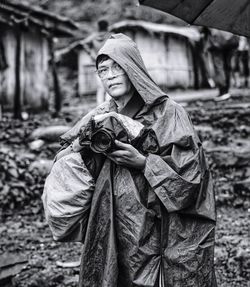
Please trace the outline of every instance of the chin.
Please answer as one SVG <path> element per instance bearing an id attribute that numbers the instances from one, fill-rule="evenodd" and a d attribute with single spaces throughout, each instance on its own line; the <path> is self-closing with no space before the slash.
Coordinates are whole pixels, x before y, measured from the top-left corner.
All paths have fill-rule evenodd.
<path id="1" fill-rule="evenodd" d="M 123 96 L 119 94 L 110 93 L 110 96 L 115 99 L 117 99 Z"/>
<path id="2" fill-rule="evenodd" d="M 110 96 L 116 99 L 117 99 L 125 95 L 126 94 L 121 91 L 110 91 L 109 94 Z"/>

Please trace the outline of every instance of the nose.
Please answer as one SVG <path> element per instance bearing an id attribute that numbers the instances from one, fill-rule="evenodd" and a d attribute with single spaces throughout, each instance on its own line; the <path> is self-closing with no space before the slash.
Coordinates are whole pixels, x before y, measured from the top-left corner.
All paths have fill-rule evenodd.
<path id="1" fill-rule="evenodd" d="M 113 72 L 111 68 L 109 68 L 108 71 L 107 78 L 110 79 L 115 78 L 116 77 Z"/>

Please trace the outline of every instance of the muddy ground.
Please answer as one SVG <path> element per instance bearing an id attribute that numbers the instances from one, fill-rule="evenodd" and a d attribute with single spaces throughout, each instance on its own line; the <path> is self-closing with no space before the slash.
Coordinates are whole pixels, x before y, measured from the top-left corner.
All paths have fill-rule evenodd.
<path id="1" fill-rule="evenodd" d="M 57 143 L 45 143 L 39 151 L 31 149 L 29 136 L 38 127 L 56 124 L 72 125 L 77 113 L 79 117 L 82 112 L 78 108 L 64 107 L 61 117 L 53 118 L 48 114 L 31 117 L 25 121 L 13 121 L 9 115 L 5 115 L 0 127 L 0 140 L 1 144 L 0 155 L 1 162 L 0 193 L 0 257 L 13 255 L 16 259 L 24 257 L 28 260 L 22 264 L 22 269 L 12 280 L 13 286 L 24 287 L 77 286 L 79 267 L 75 266 L 80 257 L 81 245 L 77 243 L 60 243 L 54 242 L 48 227 L 44 219 L 40 197 L 42 191 L 45 173 L 30 169 L 31 164 L 39 159 L 52 159 L 55 151 L 58 147 Z M 204 144 L 209 162 L 213 175 L 216 194 L 218 219 L 216 236 L 215 265 L 218 285 L 224 287 L 248 287 L 250 278 L 249 216 L 250 208 L 249 200 L 250 196 L 250 186 L 249 182 L 250 174 L 250 149 L 248 144 L 250 137 L 250 91 L 237 91 L 229 101 L 221 103 L 217 103 L 213 101 L 200 101 L 190 102 L 184 106 L 188 111 Z M 83 105 L 84 113 L 93 105 L 93 101 L 90 105 Z M 70 267 L 64 263 L 69 263 Z"/>

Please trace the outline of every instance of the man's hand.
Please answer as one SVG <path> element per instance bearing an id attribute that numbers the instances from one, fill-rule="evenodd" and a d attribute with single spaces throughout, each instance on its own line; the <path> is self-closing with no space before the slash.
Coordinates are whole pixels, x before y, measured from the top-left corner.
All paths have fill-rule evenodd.
<path id="1" fill-rule="evenodd" d="M 143 170 L 145 166 L 146 162 L 146 157 L 144 156 L 135 148 L 132 145 L 120 142 L 121 141 L 116 140 L 115 142 L 117 149 L 117 150 L 107 155 L 107 157 L 113 161 L 118 165 L 122 165 L 127 167 L 131 167 L 136 169 Z"/>

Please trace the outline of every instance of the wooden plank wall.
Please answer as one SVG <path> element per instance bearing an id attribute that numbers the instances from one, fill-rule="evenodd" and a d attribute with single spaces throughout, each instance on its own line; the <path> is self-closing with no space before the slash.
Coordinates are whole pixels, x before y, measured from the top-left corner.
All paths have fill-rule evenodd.
<path id="1" fill-rule="evenodd" d="M 24 105 L 37 109 L 41 108 L 44 109 L 47 107 L 49 98 L 49 82 L 48 84 L 49 71 L 48 63 L 49 59 L 49 54 L 48 43 L 47 39 L 36 33 L 25 32 L 22 36 L 22 74 L 22 94 L 23 98 L 22 101 Z"/>
<path id="2" fill-rule="evenodd" d="M 160 86 L 168 88 L 194 88 L 194 71 L 192 50 L 189 43 L 185 38 L 170 34 L 149 34 L 140 31 L 136 33 L 135 40 L 141 53 L 146 66 L 151 76 Z"/>
<path id="3" fill-rule="evenodd" d="M 83 50 L 79 51 L 78 58 L 78 91 L 79 95 L 85 95 L 94 94 L 96 93 L 97 85 L 97 80 L 96 78 L 97 76 L 95 72 L 96 69 L 95 64 L 91 57 L 82 49 Z"/>
<path id="4" fill-rule="evenodd" d="M 2 101 L 4 105 L 9 105 L 13 106 L 15 89 L 15 61 L 16 41 L 14 31 L 8 28 L 5 28 L 1 30 L 2 35 L 1 36 L 3 43 L 4 51 L 8 67 L 4 70 L 0 70 L 0 94 Z"/>
<path id="5" fill-rule="evenodd" d="M 48 107 L 49 91 L 49 86 L 48 82 L 49 72 L 49 68 L 48 64 L 49 56 L 48 43 L 46 38 L 42 37 L 39 33 L 32 32 L 23 32 L 21 36 L 21 73 L 20 77 L 21 81 L 21 102 L 24 109 L 44 109 Z M 16 42 L 14 30 L 10 28 L 5 28 L 2 36 L 6 58 L 9 67 L 3 71 L 0 71 L 0 96 L 2 97 L 4 105 L 11 107 L 13 107 L 15 88 L 15 56 Z"/>
<path id="6" fill-rule="evenodd" d="M 140 51 L 146 67 L 149 73 L 156 83 L 166 90 L 170 88 L 195 88 L 195 74 L 193 54 L 191 45 L 188 39 L 178 35 L 161 33 L 150 33 L 142 29 L 137 31 L 132 31 L 129 29 L 124 29 L 122 32 L 132 38 L 137 44 L 138 48 Z M 93 61 L 84 50 L 79 51 L 78 72 L 79 95 L 93 94 L 96 89 L 95 67 Z"/>

